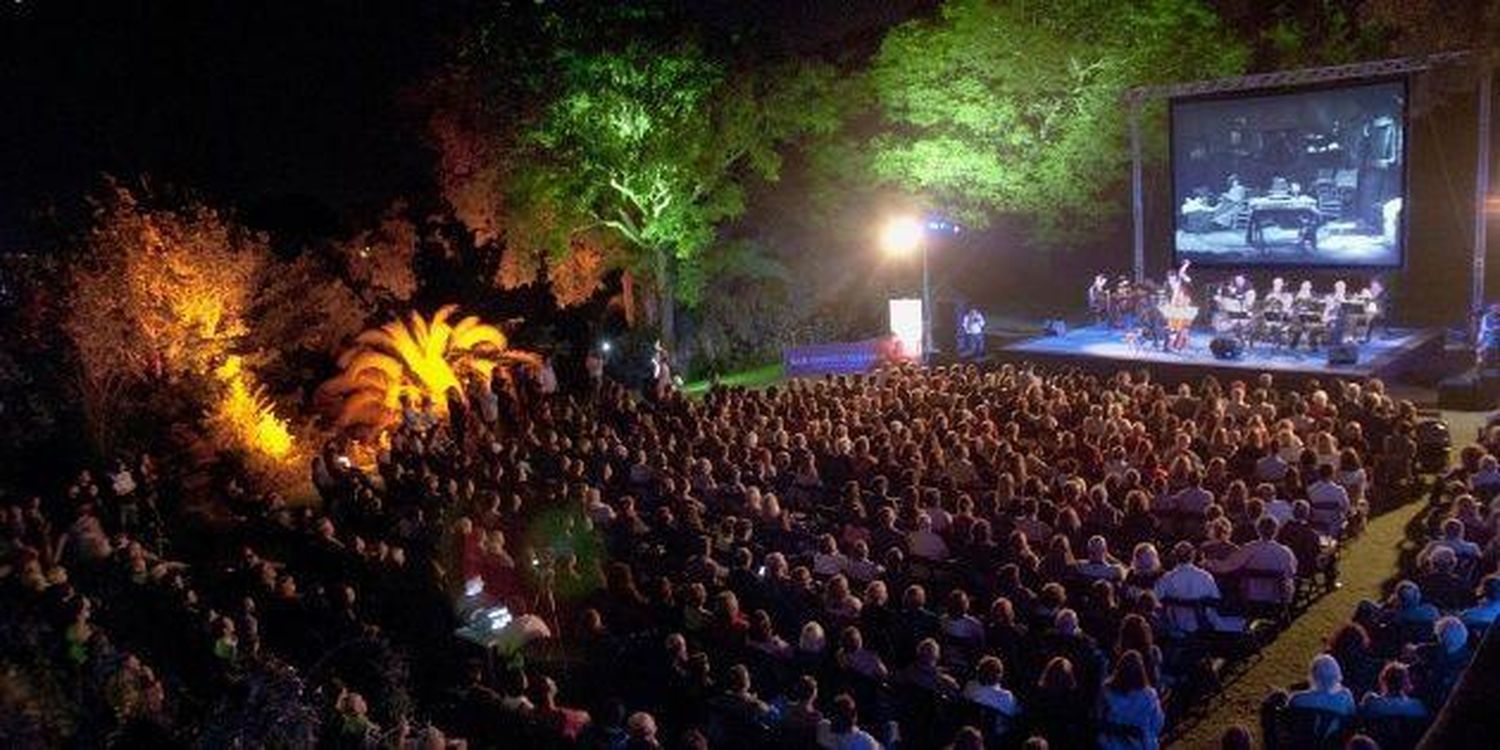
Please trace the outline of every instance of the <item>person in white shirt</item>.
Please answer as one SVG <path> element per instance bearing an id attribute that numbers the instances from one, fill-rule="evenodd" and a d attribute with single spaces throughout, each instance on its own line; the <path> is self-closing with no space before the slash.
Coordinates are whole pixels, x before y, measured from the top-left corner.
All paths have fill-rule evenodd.
<path id="1" fill-rule="evenodd" d="M 977 308 L 970 308 L 965 314 L 962 320 L 962 329 L 966 340 L 964 350 L 961 354 L 977 358 L 983 354 L 984 346 L 984 331 L 986 323 L 984 316 Z"/>
<path id="2" fill-rule="evenodd" d="M 1334 468 L 1330 465 L 1321 465 L 1318 470 L 1319 480 L 1307 487 L 1307 498 L 1312 507 L 1312 520 L 1322 533 L 1335 539 L 1340 538 L 1349 512 L 1352 505 L 1348 491 L 1334 480 Z"/>
<path id="3" fill-rule="evenodd" d="M 1245 624 L 1239 618 L 1221 617 L 1214 606 L 1203 607 L 1203 621 L 1199 619 L 1197 607 L 1174 606 L 1173 602 L 1218 601 L 1222 596 L 1213 574 L 1195 564 L 1196 550 L 1190 542 L 1177 542 L 1173 549 L 1174 567 L 1162 576 L 1154 586 L 1154 593 L 1163 604 L 1165 626 L 1174 634 L 1191 634 L 1206 626 L 1217 631 L 1242 631 Z"/>
<path id="4" fill-rule="evenodd" d="M 918 517 L 916 529 L 909 533 L 907 537 L 908 551 L 912 556 L 932 561 L 943 560 L 949 558 L 949 549 L 942 537 L 934 531 L 931 518 L 925 513 L 921 513 Z"/>
<path id="5" fill-rule="evenodd" d="M 1262 500 L 1265 513 L 1276 520 L 1279 526 L 1292 519 L 1294 509 L 1292 503 L 1285 499 L 1277 497 L 1277 490 L 1274 484 L 1268 483 L 1263 483 L 1256 488 L 1258 497 Z"/>

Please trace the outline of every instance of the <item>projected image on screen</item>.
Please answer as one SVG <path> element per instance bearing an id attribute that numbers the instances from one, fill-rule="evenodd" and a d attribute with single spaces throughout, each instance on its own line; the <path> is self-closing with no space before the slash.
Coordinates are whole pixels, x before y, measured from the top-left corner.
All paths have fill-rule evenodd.
<path id="1" fill-rule="evenodd" d="M 1405 83 L 1400 80 L 1276 94 L 1177 100 L 1172 103 L 1172 150 L 1176 256 L 1203 265 L 1271 265 L 1389 267 L 1402 265 L 1402 208 L 1404 200 Z"/>

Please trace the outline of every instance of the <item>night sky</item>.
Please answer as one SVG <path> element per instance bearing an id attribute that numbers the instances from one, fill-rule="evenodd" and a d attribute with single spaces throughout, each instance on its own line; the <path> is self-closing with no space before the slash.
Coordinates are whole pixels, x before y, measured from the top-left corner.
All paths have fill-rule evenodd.
<path id="1" fill-rule="evenodd" d="M 236 207 L 253 223 L 268 215 L 294 214 L 331 232 L 365 219 L 395 198 L 432 192 L 431 155 L 425 144 L 423 114 L 411 92 L 447 59 L 451 40 L 479 0 L 0 0 L 0 190 L 0 251 L 38 243 L 39 217 L 54 209 L 66 219 L 104 172 L 130 181 L 149 173 L 154 184 L 189 188 L 215 204 Z M 786 50 L 834 57 L 871 50 L 886 27 L 935 3 L 922 0 L 844 2 L 701 0 L 684 4 L 687 12 L 713 30 L 750 30 Z"/>

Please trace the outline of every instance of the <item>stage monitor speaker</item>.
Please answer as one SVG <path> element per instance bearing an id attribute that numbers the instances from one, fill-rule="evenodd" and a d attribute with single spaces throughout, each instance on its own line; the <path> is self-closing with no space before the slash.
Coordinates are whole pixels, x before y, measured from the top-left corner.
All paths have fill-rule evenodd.
<path id="1" fill-rule="evenodd" d="M 1473 371 L 1448 377 L 1438 383 L 1438 408 L 1465 411 L 1480 411 L 1490 409 L 1493 403 L 1484 389 L 1483 382 Z"/>
<path id="2" fill-rule="evenodd" d="M 1232 360 L 1239 359 L 1243 353 L 1243 346 L 1239 339 L 1228 337 L 1220 336 L 1214 338 L 1210 343 L 1210 351 L 1216 359 L 1225 360 Z"/>
<path id="3" fill-rule="evenodd" d="M 1357 345 L 1351 344 L 1338 344 L 1330 347 L 1328 353 L 1328 365 L 1354 365 L 1358 363 L 1359 355 L 1359 350 Z"/>

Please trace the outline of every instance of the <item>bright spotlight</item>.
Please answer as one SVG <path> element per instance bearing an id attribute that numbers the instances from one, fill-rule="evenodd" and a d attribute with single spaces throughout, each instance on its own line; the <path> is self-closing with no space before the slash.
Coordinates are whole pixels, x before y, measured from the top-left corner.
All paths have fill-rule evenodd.
<path id="1" fill-rule="evenodd" d="M 923 224 L 918 220 L 910 216 L 894 217 L 887 221 L 882 231 L 881 242 L 883 249 L 888 253 L 894 255 L 905 255 L 909 254 L 918 248 L 921 242 L 924 229 Z"/>
<path id="2" fill-rule="evenodd" d="M 612 348 L 611 342 L 607 340 L 600 343 L 601 352 L 607 353 L 611 352 Z"/>

